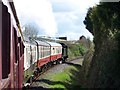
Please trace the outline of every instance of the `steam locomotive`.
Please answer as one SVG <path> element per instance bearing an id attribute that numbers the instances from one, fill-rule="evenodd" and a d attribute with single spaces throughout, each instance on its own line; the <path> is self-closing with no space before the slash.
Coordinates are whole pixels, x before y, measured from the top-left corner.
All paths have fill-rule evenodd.
<path id="1" fill-rule="evenodd" d="M 6 88 L 13 88 L 11 89 L 18 88 L 22 88 L 22 87 L 30 84 L 34 80 L 36 76 L 38 76 L 40 72 L 44 71 L 45 69 L 46 68 L 52 65 L 57 63 L 61 63 L 65 61 L 68 57 L 67 52 L 67 45 L 66 45 L 63 43 L 52 42 L 44 40 L 40 40 L 30 39 L 24 40 L 21 29 L 19 21 L 15 8 L 14 3 L 9 1 L 10 0 L 3 0 L 1 1 L 0 2 L 0 7 L 3 7 L 1 8 L 0 9 L 0 14 L 2 14 L 2 16 L 0 16 L 0 90 Z"/>

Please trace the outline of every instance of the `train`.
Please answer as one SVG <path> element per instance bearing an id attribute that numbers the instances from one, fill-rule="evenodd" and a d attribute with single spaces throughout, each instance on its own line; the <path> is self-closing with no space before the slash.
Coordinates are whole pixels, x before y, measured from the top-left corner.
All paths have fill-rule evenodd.
<path id="1" fill-rule="evenodd" d="M 63 43 L 52 42 L 44 40 L 26 40 L 24 43 L 25 48 L 24 49 L 24 86 L 30 85 L 29 84 L 33 81 L 35 77 L 39 75 L 39 73 L 44 72 L 45 69 L 55 64 L 60 64 L 64 62 L 65 62 L 68 57 L 67 52 L 67 45 Z"/>
<path id="2" fill-rule="evenodd" d="M 3 0 L 1 1 L 0 2 L 0 7 L 3 7 L 1 8 L 0 9 L 0 14 L 2 14 L 2 16 L 0 16 L 0 58 L 0 90 L 6 88 L 10 88 L 14 89 L 18 88 L 21 89 L 26 86 L 30 85 L 41 72 L 45 72 L 43 71 L 48 67 L 52 66 L 53 64 L 62 63 L 66 61 L 68 57 L 67 51 L 68 49 L 67 45 L 61 42 L 50 41 L 41 39 L 40 40 L 36 39 L 28 38 L 29 39 L 24 39 L 21 28 L 19 20 L 17 16 L 17 15 L 14 3 L 12 0 Z"/>

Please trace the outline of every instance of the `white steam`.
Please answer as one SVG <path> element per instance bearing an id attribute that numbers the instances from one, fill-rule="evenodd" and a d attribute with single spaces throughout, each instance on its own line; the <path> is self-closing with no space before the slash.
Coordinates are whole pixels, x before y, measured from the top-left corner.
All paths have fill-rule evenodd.
<path id="1" fill-rule="evenodd" d="M 33 21 L 34 22 L 37 24 L 38 24 L 39 27 L 43 29 L 41 30 L 44 30 L 45 34 L 49 36 L 55 36 L 55 35 L 57 32 L 57 27 L 53 12 L 52 11 L 52 7 L 50 2 L 46 0 L 14 0 L 15 5 L 17 13 L 20 19 L 22 26 L 25 26 L 23 25 Z"/>

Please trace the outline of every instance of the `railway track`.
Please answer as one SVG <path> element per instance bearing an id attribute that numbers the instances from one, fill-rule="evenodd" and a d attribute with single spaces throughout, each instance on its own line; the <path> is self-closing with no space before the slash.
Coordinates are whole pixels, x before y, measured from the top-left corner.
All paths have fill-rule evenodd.
<path id="1" fill-rule="evenodd" d="M 61 64 L 54 65 L 51 67 L 50 67 L 40 74 L 36 79 L 35 81 L 34 79 L 34 81 L 30 86 L 29 88 L 31 89 L 35 89 L 36 90 L 36 89 L 43 90 L 51 90 L 48 85 L 43 82 L 52 83 L 47 79 L 49 79 L 48 76 L 50 76 L 51 72 L 52 73 L 56 74 L 63 71 L 71 65 L 69 64 L 73 64 L 74 62 L 74 65 L 79 65 L 83 64 L 79 62 L 83 60 L 84 59 L 77 59 L 75 60 Z M 55 90 L 57 90 L 56 88 Z"/>
<path id="2" fill-rule="evenodd" d="M 55 63 L 57 64 L 53 64 L 45 68 L 43 68 L 45 69 L 36 76 L 34 78 L 32 81 L 32 83 L 30 80 L 31 83 L 27 83 L 26 87 L 23 87 L 23 89 L 28 89 L 32 87 L 34 82 L 39 79 L 40 76 L 44 75 L 44 73 L 45 73 L 49 70 L 57 66 L 58 65 L 63 64 L 61 63 Z M 40 88 L 40 87 L 39 86 L 39 88 Z M 42 88 L 42 90 L 43 90 L 43 89 Z"/>

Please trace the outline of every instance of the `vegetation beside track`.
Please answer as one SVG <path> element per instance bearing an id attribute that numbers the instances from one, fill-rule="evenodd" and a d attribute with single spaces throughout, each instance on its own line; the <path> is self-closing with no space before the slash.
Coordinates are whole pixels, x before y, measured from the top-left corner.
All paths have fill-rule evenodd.
<path id="1" fill-rule="evenodd" d="M 79 74 L 78 74 L 80 70 L 82 62 L 83 61 L 79 59 L 79 63 L 76 64 L 72 63 L 67 63 L 65 64 L 69 65 L 66 69 L 61 72 L 57 73 L 53 73 L 49 75 L 47 75 L 47 78 L 50 78 L 49 84 L 49 88 L 55 89 L 53 88 L 57 89 L 56 88 L 64 90 L 79 90 L 81 87 L 79 81 Z"/>
<path id="2" fill-rule="evenodd" d="M 72 60 L 78 58 L 83 57 L 87 50 L 85 46 L 80 43 L 76 44 L 67 44 L 68 46 L 68 55 L 69 59 L 67 60 Z"/>
<path id="3" fill-rule="evenodd" d="M 80 90 L 81 86 L 79 81 L 80 79 L 80 73 L 81 67 L 83 60 L 84 59 L 77 59 L 69 62 L 63 63 L 65 64 L 60 64 L 55 66 L 49 70 L 48 70 L 44 73 L 32 84 L 31 89 L 34 88 L 34 89 L 36 88 L 42 90 Z"/>
<path id="4" fill-rule="evenodd" d="M 85 26 L 86 24 L 86 29 L 94 35 L 94 41 L 93 39 L 94 45 L 94 51 L 90 51 L 87 53 L 83 63 L 85 64 L 83 64 L 84 74 L 83 72 L 84 78 L 84 83 L 82 83 L 85 89 L 86 88 L 119 88 L 120 86 L 120 71 L 119 73 L 120 67 L 120 12 L 120 3 L 116 2 L 117 3 L 113 2 L 109 3 L 110 2 L 100 2 L 99 5 L 93 7 L 88 9 L 88 11 L 84 21 Z M 94 57 L 91 57 L 92 56 Z"/>

